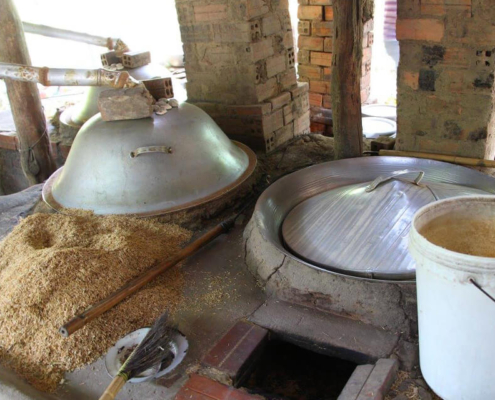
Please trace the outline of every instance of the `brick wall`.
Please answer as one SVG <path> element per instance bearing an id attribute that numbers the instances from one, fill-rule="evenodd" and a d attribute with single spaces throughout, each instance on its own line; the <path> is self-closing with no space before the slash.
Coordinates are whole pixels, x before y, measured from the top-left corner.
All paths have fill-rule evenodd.
<path id="1" fill-rule="evenodd" d="M 400 42 L 401 54 L 398 76 L 398 133 L 397 148 L 401 150 L 460 155 L 470 157 L 494 159 L 494 144 L 493 97 L 492 90 L 494 78 L 495 52 L 495 7 L 492 0 L 399 0 L 398 5 L 397 37 Z"/>
<path id="2" fill-rule="evenodd" d="M 331 71 L 333 36 L 333 15 L 332 0 L 299 0 L 298 19 L 298 67 L 299 81 L 309 82 L 309 101 L 311 109 L 311 131 L 323 131 L 329 135 L 331 131 L 330 121 L 326 126 L 316 117 L 327 109 L 331 109 Z M 371 48 L 373 41 L 373 19 L 364 25 L 361 91 L 361 99 L 363 103 L 368 100 L 370 92 L 371 62 Z"/>
<path id="3" fill-rule="evenodd" d="M 230 137 L 270 152 L 295 136 L 309 132 L 309 105 L 307 84 L 298 84 L 296 79 L 294 45 L 287 0 L 176 0 L 185 58 L 188 100 L 204 109 Z"/>

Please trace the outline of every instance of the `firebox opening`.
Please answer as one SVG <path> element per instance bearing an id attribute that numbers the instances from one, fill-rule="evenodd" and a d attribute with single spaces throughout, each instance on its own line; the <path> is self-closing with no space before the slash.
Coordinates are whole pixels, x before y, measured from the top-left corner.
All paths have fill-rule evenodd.
<path id="1" fill-rule="evenodd" d="M 250 393 L 262 395 L 268 400 L 336 400 L 346 384 L 357 365 L 353 362 L 320 354 L 280 340 L 270 340 L 251 373 L 245 379 L 244 386 Z"/>

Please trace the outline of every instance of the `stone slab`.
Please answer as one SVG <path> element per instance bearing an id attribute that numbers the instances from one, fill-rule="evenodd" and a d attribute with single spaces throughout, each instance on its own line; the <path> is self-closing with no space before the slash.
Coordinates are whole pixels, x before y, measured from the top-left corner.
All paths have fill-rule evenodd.
<path id="1" fill-rule="evenodd" d="M 270 299 L 250 317 L 251 321 L 279 335 L 284 339 L 317 352 L 350 360 L 360 364 L 374 362 L 381 358 L 389 357 L 393 352 L 400 336 L 392 334 L 361 322 L 275 299 Z"/>

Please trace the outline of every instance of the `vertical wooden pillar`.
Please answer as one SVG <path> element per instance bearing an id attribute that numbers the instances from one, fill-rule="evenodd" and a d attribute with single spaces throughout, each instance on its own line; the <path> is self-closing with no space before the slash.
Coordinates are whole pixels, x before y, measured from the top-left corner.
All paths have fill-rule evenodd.
<path id="1" fill-rule="evenodd" d="M 40 183 L 47 179 L 54 171 L 56 167 L 50 152 L 50 145 L 45 118 L 42 107 L 38 89 L 36 83 L 31 83 L 5 80 L 8 95 L 20 145 L 21 166 L 30 184 Z M 31 65 L 30 59 L 21 22 L 12 0 L 0 0 L 0 61 L 21 64 Z"/>
<path id="2" fill-rule="evenodd" d="M 335 141 L 335 159 L 358 157 L 362 155 L 363 147 L 362 119 L 361 108 L 361 93 L 360 86 L 361 82 L 363 30 L 364 12 L 365 6 L 368 0 L 333 0 L 334 20 L 334 42 L 333 47 L 331 91 L 332 97 L 333 129 Z"/>

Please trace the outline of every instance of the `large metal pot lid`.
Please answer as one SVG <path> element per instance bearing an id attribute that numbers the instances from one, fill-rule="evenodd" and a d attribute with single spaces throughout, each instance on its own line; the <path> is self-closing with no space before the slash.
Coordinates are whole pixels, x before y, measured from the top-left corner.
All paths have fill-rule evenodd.
<path id="1" fill-rule="evenodd" d="M 395 121 L 397 116 L 397 107 L 392 105 L 378 104 L 370 104 L 362 106 L 362 113 L 363 117 L 377 117 L 390 119 Z"/>
<path id="2" fill-rule="evenodd" d="M 256 164 L 256 156 L 248 147 L 231 141 L 214 121 L 202 109 L 187 103 L 181 103 L 179 108 L 173 108 L 165 114 L 136 120 L 104 122 L 99 114 L 91 118 L 81 129 L 76 137 L 65 165 L 51 176 L 43 188 L 43 198 L 53 209 L 74 208 L 91 210 L 98 214 L 129 214 L 141 216 L 159 215 L 192 207 L 208 202 L 225 194 L 242 184 L 252 173 Z"/>
<path id="3" fill-rule="evenodd" d="M 399 280 L 415 279 L 415 263 L 407 249 L 407 241 L 412 219 L 416 211 L 423 206 L 439 199 L 461 195 L 492 194 L 481 190 L 453 184 L 434 182 L 420 183 L 425 173 L 420 170 L 406 169 L 377 177 L 374 181 L 337 187 L 309 198 L 297 205 L 289 212 L 282 225 L 282 236 L 287 247 L 297 256 L 317 266 L 347 274 L 371 278 Z"/>
<path id="4" fill-rule="evenodd" d="M 397 130 L 396 122 L 389 119 L 376 117 L 362 117 L 363 135 L 367 138 L 377 138 L 380 136 L 390 136 L 395 134 Z"/>

